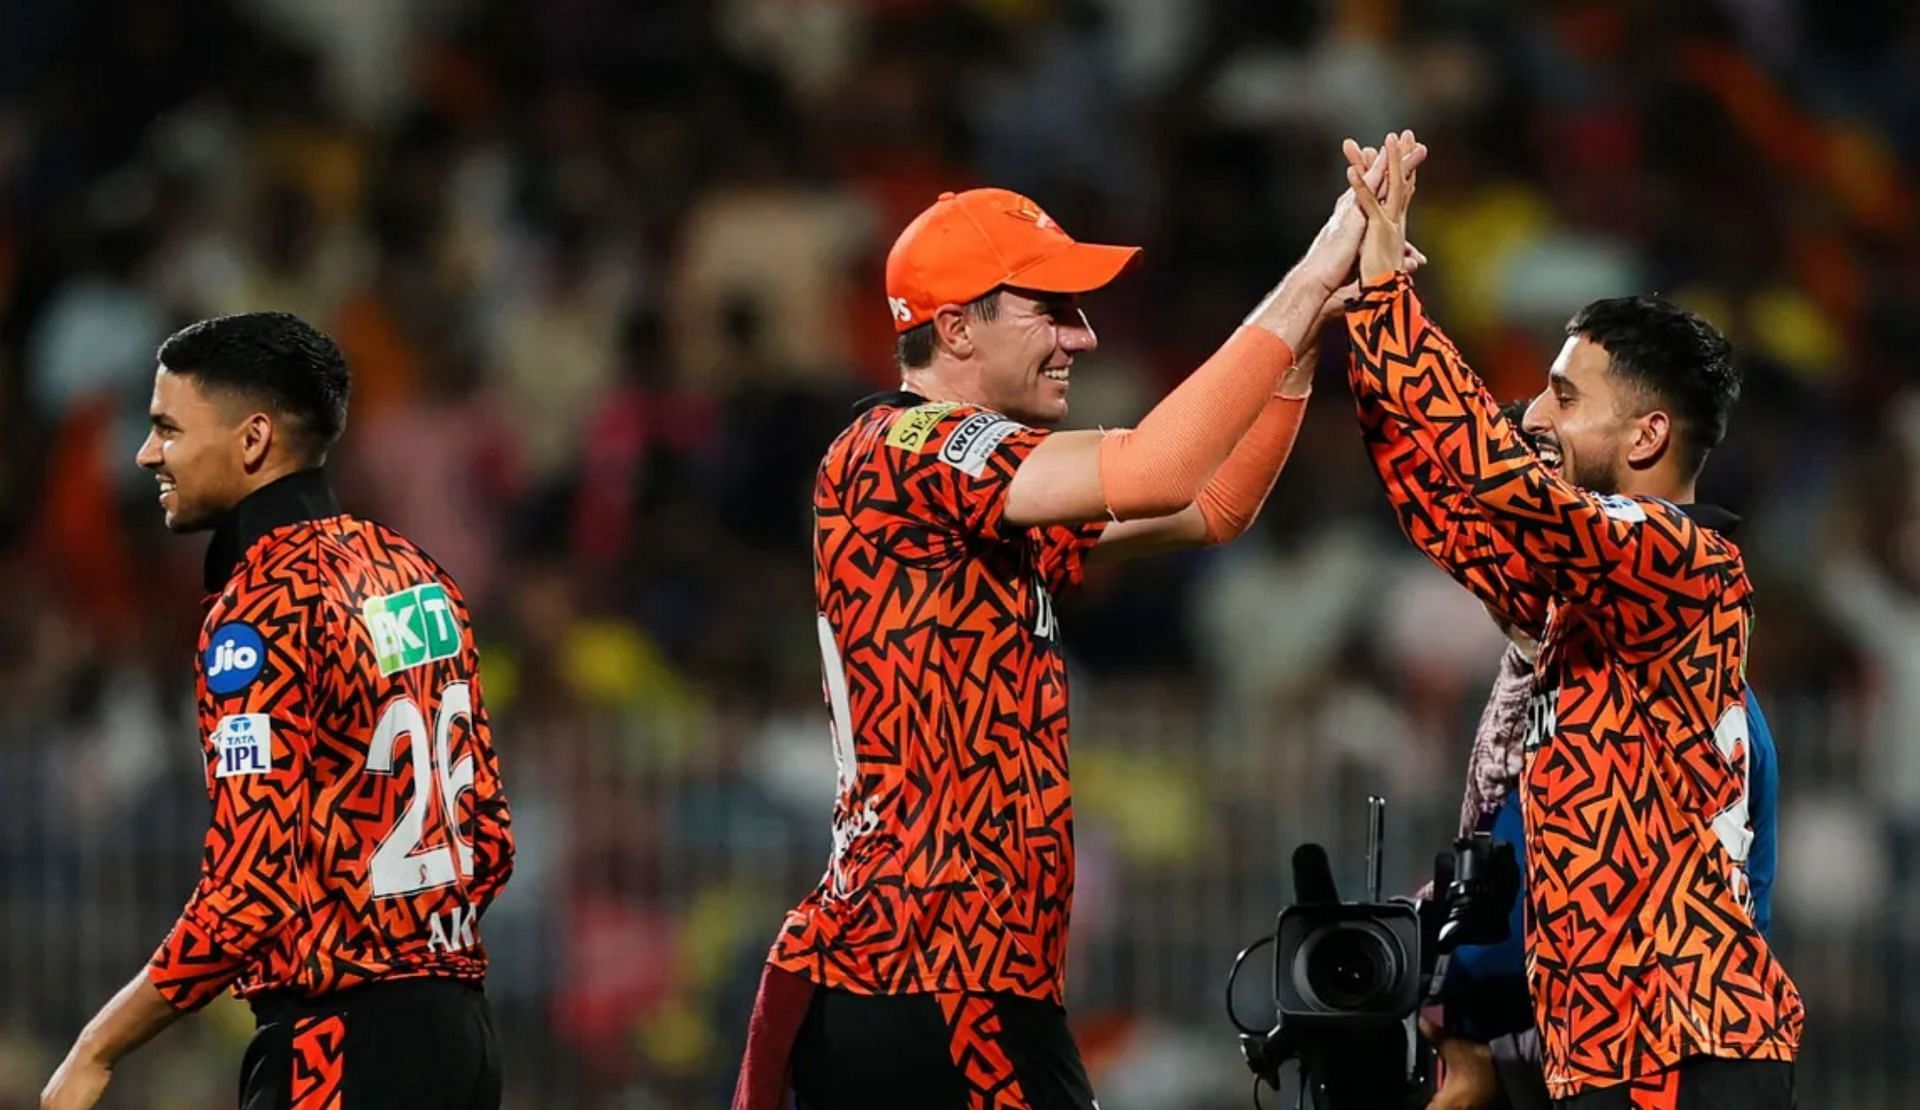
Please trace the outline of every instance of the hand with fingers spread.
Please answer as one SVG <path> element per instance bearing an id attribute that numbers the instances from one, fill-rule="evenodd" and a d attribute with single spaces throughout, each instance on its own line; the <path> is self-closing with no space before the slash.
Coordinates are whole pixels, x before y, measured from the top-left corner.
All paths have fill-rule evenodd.
<path id="1" fill-rule="evenodd" d="M 1385 164 L 1384 193 L 1351 163 L 1347 171 L 1351 192 L 1367 220 L 1359 254 L 1361 278 L 1365 282 L 1407 268 L 1406 217 L 1413 190 L 1413 171 L 1412 148 L 1402 135 L 1388 135 L 1374 165 Z"/>

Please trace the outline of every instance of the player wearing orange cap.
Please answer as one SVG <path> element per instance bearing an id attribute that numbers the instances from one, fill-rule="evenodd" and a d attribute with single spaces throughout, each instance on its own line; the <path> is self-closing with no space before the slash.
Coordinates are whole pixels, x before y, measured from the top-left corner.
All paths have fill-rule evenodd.
<path id="1" fill-rule="evenodd" d="M 865 400 L 822 459 L 814 492 L 817 625 L 838 775 L 830 864 L 819 886 L 785 919 L 769 957 L 734 1105 L 740 1110 L 782 1107 L 789 1080 L 803 1108 L 1093 1107 L 1091 1088 L 1064 1019 L 1063 982 L 1073 871 L 1066 681 L 1051 596 L 1079 582 L 1085 561 L 1224 542 L 1248 528 L 1288 455 L 1311 384 L 1311 365 L 1295 366 L 1353 267 L 1363 221 L 1344 197 L 1303 258 L 1219 350 L 1130 430 L 1048 432 L 1066 416 L 1072 364 L 1098 342 L 1076 296 L 1104 287 L 1135 260 L 1139 248 L 1077 243 L 1033 201 L 1001 188 L 944 194 L 895 241 L 885 270 L 903 388 Z"/>

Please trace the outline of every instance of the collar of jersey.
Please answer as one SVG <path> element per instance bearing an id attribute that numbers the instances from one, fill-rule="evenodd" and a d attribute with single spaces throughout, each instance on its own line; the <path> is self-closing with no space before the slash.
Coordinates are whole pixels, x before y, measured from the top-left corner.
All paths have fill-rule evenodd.
<path id="1" fill-rule="evenodd" d="M 874 408 L 884 406 L 910 408 L 927 403 L 926 398 L 910 391 L 899 390 L 875 393 L 862 398 L 853 404 L 853 409 L 856 414 L 862 414 Z"/>
<path id="2" fill-rule="evenodd" d="M 1743 518 L 1727 509 L 1707 503 L 1691 503 L 1673 506 L 1686 515 L 1697 524 L 1730 537 L 1741 524 Z"/>
<path id="3" fill-rule="evenodd" d="M 316 468 L 288 474 L 256 490 L 241 500 L 214 531 L 207 551 L 204 580 L 207 591 L 222 589 L 247 551 L 255 541 L 273 530 L 286 525 L 338 515 L 340 511 L 322 468 Z"/>

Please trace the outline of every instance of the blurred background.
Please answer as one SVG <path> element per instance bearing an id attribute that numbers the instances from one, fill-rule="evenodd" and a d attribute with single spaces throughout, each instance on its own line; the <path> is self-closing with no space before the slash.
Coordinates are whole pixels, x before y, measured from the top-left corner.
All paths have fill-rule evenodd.
<path id="1" fill-rule="evenodd" d="M 1337 141 L 1412 125 L 1432 147 L 1414 220 L 1427 305 L 1504 398 L 1537 392 L 1570 312 L 1598 295 L 1668 291 L 1727 329 L 1745 356 L 1747 392 L 1702 493 L 1746 516 L 1743 544 L 1760 592 L 1752 677 L 1777 732 L 1783 774 L 1775 942 L 1809 1002 L 1803 1105 L 1907 1108 L 1920 1092 L 1920 656 L 1919 252 L 1913 170 L 1920 162 L 1920 8 L 1903 0 L 1695 2 L 932 0 L 6 0 L 0 14 L 0 1107 L 27 1107 L 86 1017 L 151 953 L 192 885 L 207 810 L 189 697 L 203 540 L 168 537 L 134 463 L 158 342 L 194 318 L 253 309 L 291 309 L 338 337 L 356 375 L 351 426 L 332 467 L 345 506 L 399 527 L 444 562 L 473 601 L 520 851 L 516 878 L 485 921 L 492 1001 L 510 1048 L 510 1107 L 719 1107 L 730 1090 L 757 969 L 780 917 L 824 867 L 833 775 L 812 625 L 807 500 L 814 465 L 857 397 L 894 381 L 880 267 L 893 234 L 942 189 L 992 183 L 1027 191 L 1079 238 L 1145 244 L 1145 265 L 1087 303 L 1103 344 L 1075 376 L 1072 425 L 1130 423 L 1219 341 L 1296 257 L 1343 184 Z M 1097 574 L 1061 610 L 1073 675 L 1079 867 L 1069 1002 L 1105 1107 L 1244 1107 L 1250 1086 L 1219 1003 L 1227 961 L 1289 898 L 1284 855 L 1301 838 L 1328 842 L 1350 892 L 1359 888 L 1365 794 L 1390 797 L 1388 883 L 1410 892 L 1453 831 L 1469 739 L 1502 644 L 1472 599 L 1404 548 L 1364 461 L 1333 349 L 1298 447 L 1254 533 L 1231 548 Z M 226 1000 L 125 1064 L 113 1107 L 229 1106 L 250 1014 Z"/>

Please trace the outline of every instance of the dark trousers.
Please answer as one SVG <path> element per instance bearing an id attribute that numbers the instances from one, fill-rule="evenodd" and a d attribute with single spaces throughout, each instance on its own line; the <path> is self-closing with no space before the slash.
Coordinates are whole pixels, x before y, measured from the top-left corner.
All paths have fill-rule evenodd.
<path id="1" fill-rule="evenodd" d="M 1587 1091 L 1555 1104 L 1564 1110 L 1795 1110 L 1792 1062 L 1692 1057 L 1661 1073 L 1624 1084 Z"/>
<path id="2" fill-rule="evenodd" d="M 869 996 L 821 988 L 814 993 L 792 1052 L 792 1084 L 801 1110 L 966 1110 L 970 1105 L 1027 1110 L 1094 1110 L 1093 1092 L 1060 1006 L 1010 995 L 953 993 Z"/>
<path id="3" fill-rule="evenodd" d="M 370 984 L 312 1000 L 271 994 L 252 999 L 258 1027 L 241 1064 L 240 1110 L 499 1110 L 502 1088 L 500 1053 L 485 995 L 477 984 L 430 978 Z"/>

